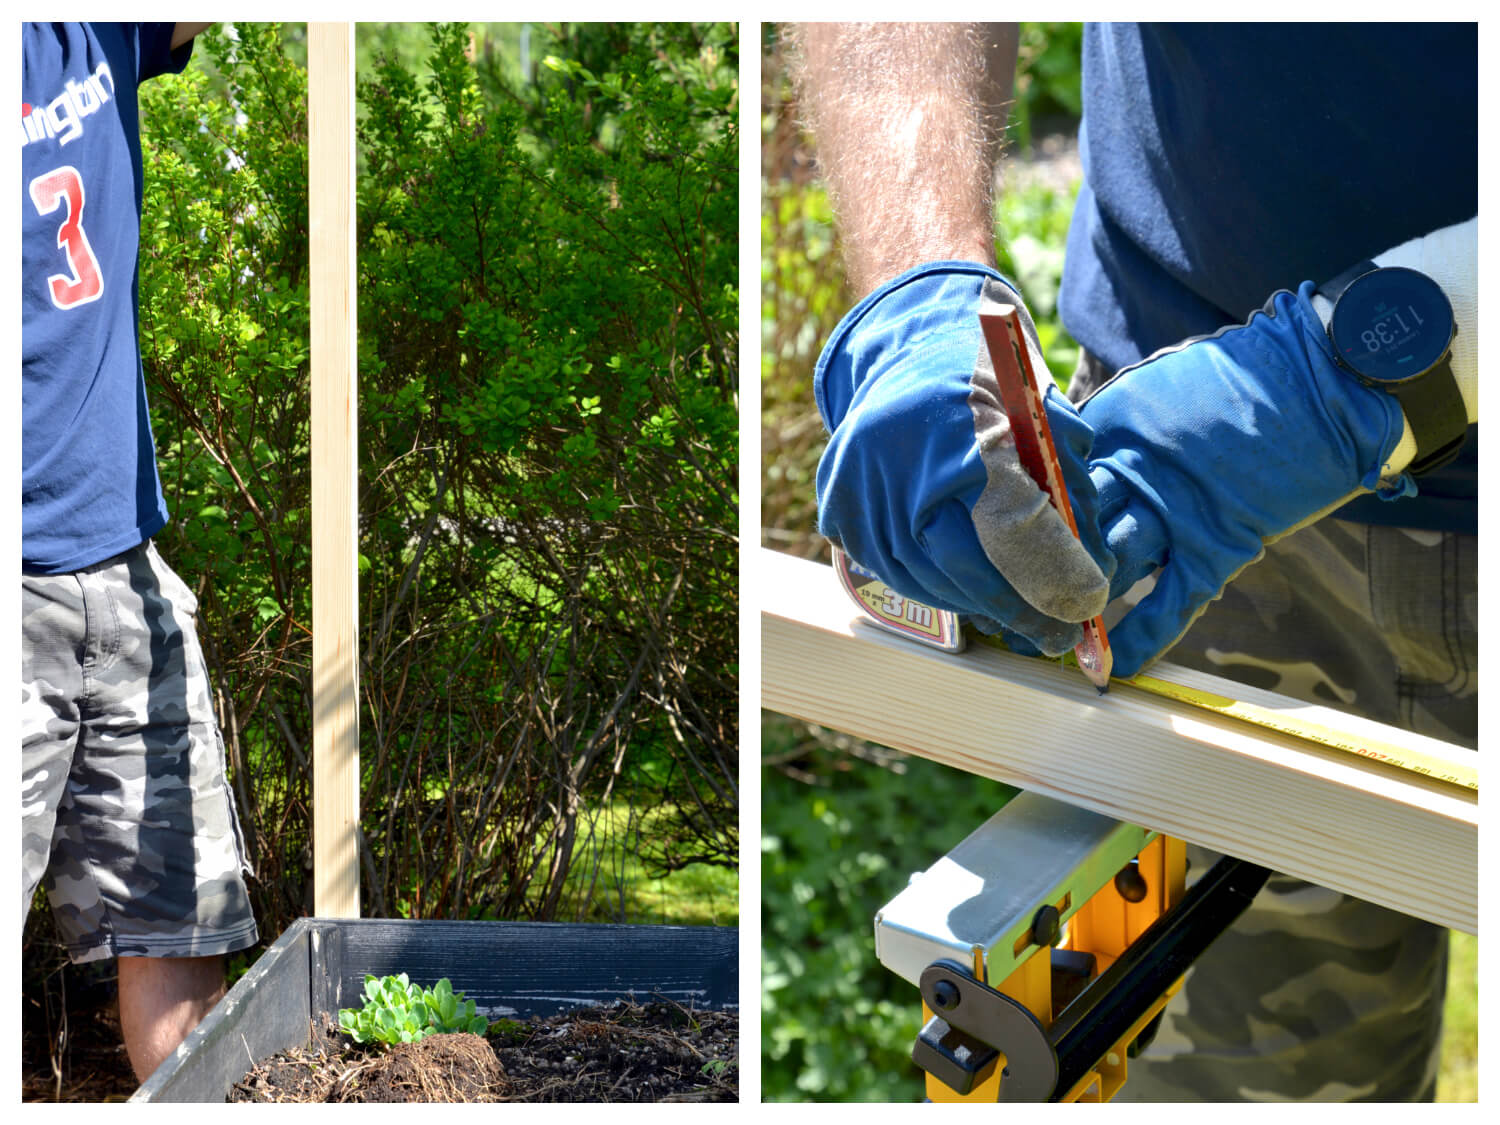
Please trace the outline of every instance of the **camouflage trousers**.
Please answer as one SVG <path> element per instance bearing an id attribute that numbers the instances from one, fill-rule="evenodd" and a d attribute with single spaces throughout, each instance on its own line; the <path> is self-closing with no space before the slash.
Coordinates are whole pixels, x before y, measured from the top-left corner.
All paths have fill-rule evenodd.
<path id="1" fill-rule="evenodd" d="M 1287 876 L 1274 875 L 1248 911 L 1198 962 L 1169 1006 L 1155 1041 L 1130 1067 L 1119 1101 L 1364 1101 L 1431 1100 L 1435 1089 L 1446 973 L 1447 930 Z M 1174 662 L 1473 748 L 1477 746 L 1477 541 L 1471 536 L 1380 527 L 1327 519 L 1269 546 L 1263 559 L 1243 571 L 1168 655 Z M 1218 856 L 1189 846 L 1190 878 L 1207 870 Z"/>
<path id="2" fill-rule="evenodd" d="M 235 805 L 225 777 L 224 750 L 194 623 L 197 599 L 148 543 L 76 573 L 54 576 L 22 575 L 23 922 L 37 887 L 44 877 L 53 913 L 73 962 L 117 956 L 199 957 L 229 952 L 255 944 L 257 933 L 244 882 L 247 866 Z"/>

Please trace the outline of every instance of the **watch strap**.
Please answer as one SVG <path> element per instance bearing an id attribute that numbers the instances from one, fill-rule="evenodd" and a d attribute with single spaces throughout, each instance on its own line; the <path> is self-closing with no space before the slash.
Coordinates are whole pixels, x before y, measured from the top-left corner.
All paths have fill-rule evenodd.
<path id="1" fill-rule="evenodd" d="M 1468 432 L 1467 408 L 1450 365 L 1450 356 L 1446 355 L 1422 380 L 1392 388 L 1412 429 L 1418 451 L 1406 470 L 1414 475 L 1424 475 L 1452 461 L 1462 449 Z"/>
<path id="2" fill-rule="evenodd" d="M 1318 285 L 1316 291 L 1335 304 L 1344 291 L 1358 278 L 1379 268 L 1372 260 L 1366 259 L 1348 268 L 1332 279 Z"/>
<path id="3" fill-rule="evenodd" d="M 1425 376 L 1413 382 L 1380 389 L 1395 395 L 1400 403 L 1407 422 L 1411 426 L 1417 449 L 1416 455 L 1405 471 L 1415 475 L 1426 474 L 1452 461 L 1462 449 L 1468 432 L 1467 408 L 1450 365 L 1451 353 L 1446 353 Z M 1319 285 L 1315 291 L 1335 305 L 1342 294 L 1359 278 L 1379 268 L 1375 262 L 1366 259 L 1343 271 L 1332 279 Z M 1343 365 L 1334 347 L 1335 362 Z"/>

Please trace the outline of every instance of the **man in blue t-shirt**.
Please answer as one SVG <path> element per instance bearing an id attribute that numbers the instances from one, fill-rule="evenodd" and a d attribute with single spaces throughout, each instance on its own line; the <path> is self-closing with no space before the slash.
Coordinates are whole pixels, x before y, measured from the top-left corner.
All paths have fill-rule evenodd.
<path id="1" fill-rule="evenodd" d="M 122 1034 L 136 1076 L 144 1080 L 215 1004 L 224 991 L 223 956 L 258 939 L 243 879 L 248 870 L 204 663 L 194 627 L 195 595 L 160 559 L 149 539 L 168 519 L 157 475 L 137 334 L 137 254 L 144 179 L 138 130 L 137 85 L 155 75 L 182 71 L 202 24 L 23 23 L 22 98 L 22 625 L 23 921 L 43 880 L 60 933 L 74 962 L 116 957 Z"/>
<path id="2" fill-rule="evenodd" d="M 1071 227 L 1059 310 L 1084 352 L 1065 398 L 1051 387 L 1045 401 L 1081 531 L 1076 541 L 1022 470 L 981 347 L 976 314 L 983 300 L 1022 301 L 994 269 L 993 182 L 1019 43 L 1013 26 L 804 24 L 790 33 L 799 95 L 838 216 L 848 277 L 859 302 L 832 334 L 815 370 L 815 395 L 831 436 L 817 475 L 820 530 L 900 592 L 958 612 L 1024 651 L 1063 654 L 1110 599 L 1138 600 L 1111 632 L 1116 674 L 1129 676 L 1159 656 L 1474 747 L 1477 737 L 1476 521 L 1477 371 L 1477 37 L 1474 25 L 1089 25 L 1084 40 L 1083 184 Z M 1147 1100 L 1428 1100 L 1433 1096 L 1446 955 L 1446 931 L 1333 892 L 1275 875 L 1244 919 L 1209 950 L 1169 1008 L 1153 1048 L 1132 1064 L 1124 1098 Z M 1344 294 L 1392 279 L 1438 292 L 1454 312 L 1450 357 L 1396 395 L 1352 373 L 1333 313 Z M 1377 348 L 1388 325 L 1364 324 Z"/>

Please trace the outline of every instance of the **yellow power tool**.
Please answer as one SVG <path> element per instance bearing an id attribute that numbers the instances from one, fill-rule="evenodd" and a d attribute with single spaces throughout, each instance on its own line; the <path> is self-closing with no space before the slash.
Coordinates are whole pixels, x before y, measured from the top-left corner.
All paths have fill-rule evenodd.
<path id="1" fill-rule="evenodd" d="M 1021 793 L 911 884 L 875 916 L 876 952 L 882 964 L 921 989 L 924 1021 L 911 1056 L 927 1073 L 927 1096 L 931 1101 L 1110 1101 L 1125 1082 L 1129 1059 L 1151 1041 L 1165 1006 L 1190 964 L 1243 912 L 1270 874 L 1264 867 L 1225 857 L 1188 889 L 1183 842 L 1033 793 Z"/>

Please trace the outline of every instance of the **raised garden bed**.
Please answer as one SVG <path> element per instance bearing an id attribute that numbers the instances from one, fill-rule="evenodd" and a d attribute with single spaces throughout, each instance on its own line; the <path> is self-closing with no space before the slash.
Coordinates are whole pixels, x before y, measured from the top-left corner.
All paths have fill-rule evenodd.
<path id="1" fill-rule="evenodd" d="M 223 1102 L 257 1065 L 282 1053 L 326 1053 L 332 1044 L 325 1030 L 341 1007 L 359 1006 L 365 976 L 404 974 L 428 985 L 445 976 L 492 1021 L 507 1020 L 514 1036 L 570 1011 L 593 1024 L 610 1024 L 608 1013 L 583 1013 L 581 1009 L 630 1002 L 615 1012 L 738 1010 L 738 946 L 736 929 L 711 927 L 581 925 L 538 923 L 301 919 L 277 940 L 172 1056 L 141 1087 L 131 1101 Z"/>

